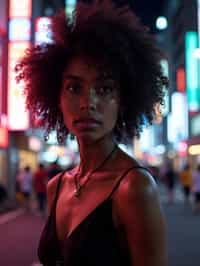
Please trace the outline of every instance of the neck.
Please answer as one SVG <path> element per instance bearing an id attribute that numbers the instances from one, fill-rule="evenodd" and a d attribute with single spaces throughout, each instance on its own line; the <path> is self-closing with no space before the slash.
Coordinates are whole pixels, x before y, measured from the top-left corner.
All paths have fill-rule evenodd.
<path id="1" fill-rule="evenodd" d="M 84 176 L 92 171 L 101 164 L 104 160 L 113 150 L 116 145 L 112 137 L 108 136 L 104 138 L 95 142 L 86 145 L 80 142 L 79 142 L 80 162 L 79 168 L 80 176 Z"/>

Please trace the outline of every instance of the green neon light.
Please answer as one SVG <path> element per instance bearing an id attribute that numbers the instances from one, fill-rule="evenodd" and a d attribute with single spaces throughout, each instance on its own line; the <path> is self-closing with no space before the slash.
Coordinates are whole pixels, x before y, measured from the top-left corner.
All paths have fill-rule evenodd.
<path id="1" fill-rule="evenodd" d="M 195 111 L 199 110 L 200 106 L 200 92 L 198 74 L 198 59 L 194 56 L 194 52 L 197 47 L 198 49 L 198 36 L 197 32 L 187 32 L 185 37 L 186 51 L 186 72 L 187 90 L 187 94 L 189 110 L 191 111 Z"/>

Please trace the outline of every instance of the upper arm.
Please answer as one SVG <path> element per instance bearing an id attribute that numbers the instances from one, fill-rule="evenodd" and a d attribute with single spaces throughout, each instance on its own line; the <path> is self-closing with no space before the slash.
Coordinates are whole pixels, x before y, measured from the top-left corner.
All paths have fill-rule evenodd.
<path id="1" fill-rule="evenodd" d="M 125 233 L 132 261 L 135 266 L 166 266 L 167 264 L 165 227 L 165 223 L 160 203 L 156 184 L 151 176 L 143 171 L 139 170 L 135 171 L 131 171 L 122 182 L 116 194 L 117 213 L 122 227 Z"/>

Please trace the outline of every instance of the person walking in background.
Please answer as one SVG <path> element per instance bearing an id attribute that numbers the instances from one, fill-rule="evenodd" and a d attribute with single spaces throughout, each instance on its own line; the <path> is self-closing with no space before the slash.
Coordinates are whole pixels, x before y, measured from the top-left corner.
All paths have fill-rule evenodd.
<path id="1" fill-rule="evenodd" d="M 48 133 L 55 128 L 59 143 L 65 143 L 67 137 L 71 134 L 77 138 L 80 155 L 80 162 L 74 169 L 58 174 L 48 182 L 47 191 L 48 205 L 50 212 L 39 242 L 38 255 L 41 263 L 46 266 L 66 265 L 83 266 L 89 265 L 96 266 L 167 266 L 167 258 L 165 222 L 156 183 L 149 171 L 121 149 L 118 144 L 123 143 L 139 135 L 143 127 L 147 122 L 151 123 L 155 116 L 155 104 L 162 104 L 164 97 L 164 87 L 168 85 L 168 79 L 164 76 L 160 61 L 162 57 L 161 52 L 155 45 L 155 40 L 148 32 L 128 6 L 117 8 L 112 1 L 105 0 L 84 4 L 79 0 L 71 21 L 64 11 L 52 19 L 52 43 L 31 48 L 17 66 L 18 74 L 18 79 L 24 79 L 26 100 L 33 117 L 39 116 Z"/>
<path id="2" fill-rule="evenodd" d="M 169 203 L 172 203 L 174 200 L 174 190 L 176 179 L 176 174 L 173 168 L 173 167 L 172 163 L 169 163 L 164 176 L 164 180 L 167 190 L 167 198 Z"/>
<path id="3" fill-rule="evenodd" d="M 180 180 L 180 183 L 182 187 L 184 196 L 185 203 L 188 203 L 189 201 L 191 188 L 192 182 L 192 173 L 191 168 L 189 164 L 187 164 L 183 167 L 185 168 L 180 172 L 179 176 Z"/>
<path id="4" fill-rule="evenodd" d="M 34 188 L 36 195 L 38 206 L 38 211 L 43 215 L 45 214 L 46 206 L 46 189 L 48 178 L 48 173 L 45 168 L 43 164 L 41 162 L 37 170 L 34 174 Z"/>
<path id="5" fill-rule="evenodd" d="M 196 169 L 192 174 L 192 191 L 194 194 L 194 213 L 196 214 L 200 214 L 200 164 L 199 164 Z"/>
<path id="6" fill-rule="evenodd" d="M 30 199 L 33 188 L 33 176 L 31 172 L 30 166 L 26 166 L 21 172 L 20 170 L 17 176 L 17 181 L 19 185 L 20 192 L 21 192 L 23 196 L 24 206 L 25 209 L 28 213 L 31 209 L 31 205 Z"/>
<path id="7" fill-rule="evenodd" d="M 60 172 L 61 172 L 61 170 L 58 165 L 56 161 L 52 163 L 51 164 L 48 171 L 48 180 L 49 180 L 53 178 L 55 176 Z"/>

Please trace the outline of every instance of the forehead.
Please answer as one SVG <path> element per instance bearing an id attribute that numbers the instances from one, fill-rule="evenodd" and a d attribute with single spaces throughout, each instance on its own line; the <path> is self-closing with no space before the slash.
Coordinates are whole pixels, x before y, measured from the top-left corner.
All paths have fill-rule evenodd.
<path id="1" fill-rule="evenodd" d="M 70 74 L 75 74 L 80 77 L 98 79 L 98 78 L 105 79 L 107 78 L 115 80 L 112 72 L 109 68 L 109 67 L 104 64 L 103 63 L 88 57 L 80 56 L 74 56 L 69 62 L 66 67 L 64 71 L 64 76 Z"/>

